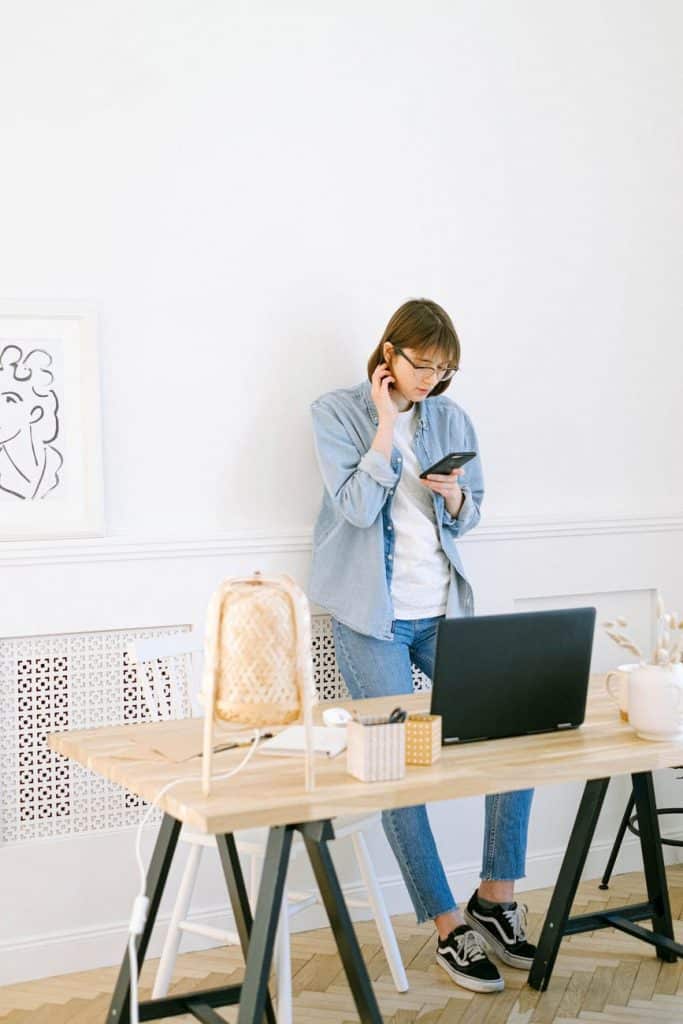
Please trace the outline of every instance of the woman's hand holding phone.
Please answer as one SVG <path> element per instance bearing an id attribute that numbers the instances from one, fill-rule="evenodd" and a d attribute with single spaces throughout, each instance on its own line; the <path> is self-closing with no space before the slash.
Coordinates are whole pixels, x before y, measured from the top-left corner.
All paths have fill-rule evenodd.
<path id="1" fill-rule="evenodd" d="M 444 499 L 446 508 L 451 516 L 456 517 L 465 499 L 458 480 L 465 474 L 465 468 L 454 468 L 449 474 L 430 474 L 425 478 L 421 478 L 421 482 L 432 491 L 441 495 Z"/>

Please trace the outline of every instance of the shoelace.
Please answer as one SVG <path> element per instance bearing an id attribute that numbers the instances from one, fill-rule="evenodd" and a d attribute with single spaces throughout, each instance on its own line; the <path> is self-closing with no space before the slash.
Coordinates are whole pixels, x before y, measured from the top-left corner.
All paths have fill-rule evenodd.
<path id="1" fill-rule="evenodd" d="M 471 962 L 475 962 L 486 958 L 486 953 L 482 938 L 474 931 L 471 929 L 455 937 L 462 950 L 462 955 Z"/>
<path id="2" fill-rule="evenodd" d="M 528 909 L 527 905 L 521 904 L 517 904 L 516 908 L 507 909 L 503 910 L 503 915 L 511 926 L 513 933 L 513 940 L 516 942 L 526 940 L 527 913 Z"/>

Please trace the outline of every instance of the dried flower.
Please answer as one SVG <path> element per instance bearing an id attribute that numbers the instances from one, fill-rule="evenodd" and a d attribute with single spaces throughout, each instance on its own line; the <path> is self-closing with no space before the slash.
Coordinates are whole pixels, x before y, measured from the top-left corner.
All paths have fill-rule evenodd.
<path id="1" fill-rule="evenodd" d="M 664 647 L 657 647 L 655 653 L 655 664 L 660 665 L 667 665 L 669 662 L 669 655 L 668 650 Z"/>
<path id="2" fill-rule="evenodd" d="M 658 591 L 656 603 L 657 614 L 655 643 L 651 663 L 655 665 L 667 666 L 683 662 L 683 621 L 676 612 L 667 612 L 660 594 Z M 627 620 L 621 617 L 604 622 L 603 627 L 610 638 L 621 647 L 630 651 L 644 662 L 643 654 L 638 647 L 624 631 L 628 625 Z"/>
<path id="3" fill-rule="evenodd" d="M 623 648 L 628 650 L 640 659 L 643 657 L 641 650 L 624 634 L 616 632 L 610 629 L 606 629 L 607 635 L 616 643 Z"/>

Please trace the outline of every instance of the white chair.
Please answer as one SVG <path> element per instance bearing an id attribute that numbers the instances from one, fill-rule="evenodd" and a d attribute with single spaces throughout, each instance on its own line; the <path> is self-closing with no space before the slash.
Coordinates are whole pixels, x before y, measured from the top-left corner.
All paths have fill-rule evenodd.
<path id="1" fill-rule="evenodd" d="M 182 689 L 171 662 L 164 664 L 167 678 L 163 679 L 159 661 L 173 656 L 185 656 L 193 666 L 193 655 L 201 651 L 201 644 L 192 633 L 137 639 L 128 649 L 129 656 L 137 665 L 139 679 L 153 721 L 183 717 Z M 190 848 L 162 952 L 153 988 L 153 998 L 162 998 L 168 991 L 183 933 L 195 933 L 226 944 L 239 944 L 237 933 L 188 920 L 188 913 L 203 851 L 207 847 L 215 848 L 214 836 L 196 833 L 184 828 L 180 837 Z M 336 819 L 334 823 L 336 840 L 351 840 L 367 896 L 347 898 L 348 906 L 371 908 L 396 989 L 400 992 L 408 991 L 409 985 L 394 931 L 369 854 L 364 835 L 381 820 L 379 814 Z M 292 999 L 289 919 L 321 900 L 317 890 L 309 892 L 285 891 L 278 929 L 275 957 L 277 984 L 277 1015 L 279 1024 L 292 1024 Z M 264 858 L 267 835 L 265 830 L 254 840 L 236 837 L 236 844 L 241 857 L 250 857 L 248 895 L 254 907 Z M 292 845 L 292 859 L 305 849 L 298 833 Z M 201 712 L 195 696 L 198 688 L 191 686 L 190 699 L 193 713 Z M 151 683 L 147 676 L 148 670 L 152 677 Z"/>

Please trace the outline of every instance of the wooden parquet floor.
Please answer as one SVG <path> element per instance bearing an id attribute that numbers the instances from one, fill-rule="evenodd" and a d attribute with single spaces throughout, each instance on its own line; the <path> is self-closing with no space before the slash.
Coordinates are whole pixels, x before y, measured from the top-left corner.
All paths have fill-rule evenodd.
<path id="1" fill-rule="evenodd" d="M 475 995 L 455 986 L 434 961 L 434 932 L 430 925 L 416 926 L 410 914 L 393 918 L 412 987 L 406 994 L 396 993 L 372 922 L 358 924 L 357 930 L 386 1024 L 572 1024 L 683 1024 L 683 961 L 662 965 L 651 947 L 610 929 L 569 937 L 563 942 L 550 988 L 542 994 L 527 988 L 526 973 L 503 967 L 506 987 L 502 993 Z M 117 968 L 107 968 L 0 988 L 0 1024 L 104 1024 Z M 358 1020 L 330 931 L 325 929 L 292 936 L 294 1015 L 296 1024 L 350 1024 Z M 223 947 L 215 950 L 181 955 L 177 961 L 175 991 L 185 991 L 238 981 L 242 973 L 241 955 L 235 947 Z M 608 892 L 600 892 L 597 881 L 582 882 L 573 910 L 576 914 L 644 899 L 642 874 L 634 873 L 615 876 Z M 683 941 L 683 864 L 667 868 L 677 941 Z M 529 907 L 530 937 L 536 939 L 551 892 L 546 889 L 524 893 L 521 898 Z M 157 962 L 150 961 L 142 972 L 141 995 L 148 995 Z M 235 1021 L 235 1010 L 222 1010 L 226 1021 Z M 191 1024 L 194 1018 L 177 1016 L 173 1021 Z"/>

